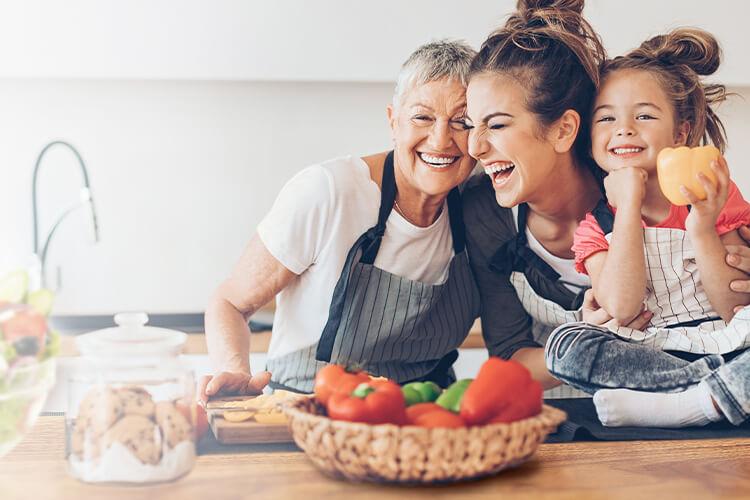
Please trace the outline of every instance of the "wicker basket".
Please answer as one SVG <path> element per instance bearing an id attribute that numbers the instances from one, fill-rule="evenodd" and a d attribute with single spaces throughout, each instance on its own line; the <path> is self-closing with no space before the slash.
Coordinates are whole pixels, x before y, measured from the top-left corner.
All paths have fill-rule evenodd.
<path id="1" fill-rule="evenodd" d="M 430 429 L 416 426 L 372 425 L 333 420 L 326 417 L 324 408 L 312 398 L 303 398 L 288 404 L 285 408 L 295 442 L 322 471 L 330 475 L 354 480 L 413 483 L 427 483 L 466 480 L 494 474 L 503 469 L 515 466 L 529 459 L 546 436 L 565 420 L 566 414 L 560 410 L 546 405 L 538 416 L 507 424 L 495 424 L 457 429 Z"/>

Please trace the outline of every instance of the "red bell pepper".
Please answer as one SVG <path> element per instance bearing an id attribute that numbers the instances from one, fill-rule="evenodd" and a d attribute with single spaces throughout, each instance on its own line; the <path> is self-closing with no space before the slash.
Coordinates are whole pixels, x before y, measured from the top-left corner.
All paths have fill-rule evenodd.
<path id="1" fill-rule="evenodd" d="M 526 418 L 541 412 L 542 396 L 541 385 L 532 379 L 529 371 L 520 363 L 513 361 L 506 361 L 496 357 L 490 357 L 481 367 L 476 378 L 468 387 L 461 402 L 460 415 L 468 425 L 482 425 L 492 421 L 505 422 Z"/>
<path id="2" fill-rule="evenodd" d="M 510 404 L 496 414 L 488 423 L 507 423 L 531 417 L 540 413 L 542 409 L 543 393 L 543 389 L 541 384 L 535 380 L 531 380 L 524 390 L 518 393 L 515 399 L 512 400 Z"/>
<path id="3" fill-rule="evenodd" d="M 349 394 L 334 392 L 329 398 L 327 408 L 329 417 L 333 419 L 374 424 L 390 423 L 400 425 L 406 422 L 406 406 L 404 397 L 400 386 L 392 381 L 384 379 L 374 379 L 361 384 Z"/>
<path id="4" fill-rule="evenodd" d="M 314 383 L 314 392 L 317 400 L 326 406 L 331 395 L 337 392 L 343 393 L 347 395 L 352 393 L 357 386 L 370 380 L 369 376 L 366 372 L 357 370 L 351 371 L 340 365 L 331 364 L 322 368 L 316 375 Z"/>

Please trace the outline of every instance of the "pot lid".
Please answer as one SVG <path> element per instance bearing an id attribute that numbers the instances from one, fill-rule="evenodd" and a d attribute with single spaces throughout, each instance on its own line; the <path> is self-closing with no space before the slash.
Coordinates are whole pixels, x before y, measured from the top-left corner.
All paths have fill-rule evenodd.
<path id="1" fill-rule="evenodd" d="M 114 316 L 114 321 L 118 326 L 99 330 L 78 336 L 75 341 L 79 351 L 83 356 L 99 357 L 132 357 L 175 356 L 179 354 L 187 338 L 185 333 L 175 330 L 146 326 L 148 315 L 142 311 L 133 313 L 119 313 Z"/>

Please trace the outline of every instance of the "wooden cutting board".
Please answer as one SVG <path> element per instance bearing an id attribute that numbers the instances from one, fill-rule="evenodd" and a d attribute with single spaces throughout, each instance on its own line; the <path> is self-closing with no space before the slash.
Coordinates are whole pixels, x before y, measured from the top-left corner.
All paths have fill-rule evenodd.
<path id="1" fill-rule="evenodd" d="M 223 444 L 253 444 L 286 443 L 293 442 L 291 431 L 287 424 L 263 424 L 251 419 L 240 422 L 231 422 L 224 419 L 224 414 L 226 410 L 222 408 L 228 402 L 246 401 L 254 398 L 244 396 L 242 397 L 227 397 L 213 398 L 207 403 L 206 408 L 209 424 L 217 441 Z"/>

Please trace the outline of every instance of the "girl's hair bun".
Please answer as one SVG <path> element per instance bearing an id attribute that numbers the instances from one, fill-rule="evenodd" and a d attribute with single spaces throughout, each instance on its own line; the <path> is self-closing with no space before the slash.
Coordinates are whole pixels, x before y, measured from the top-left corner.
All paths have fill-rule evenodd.
<path id="1" fill-rule="evenodd" d="M 640 47 L 643 54 L 665 64 L 684 65 L 689 67 L 699 75 L 703 76 L 713 74 L 718 70 L 721 60 L 721 49 L 715 37 L 706 31 L 695 28 L 678 28 L 664 35 L 660 35 L 652 38 L 643 43 Z"/>

